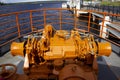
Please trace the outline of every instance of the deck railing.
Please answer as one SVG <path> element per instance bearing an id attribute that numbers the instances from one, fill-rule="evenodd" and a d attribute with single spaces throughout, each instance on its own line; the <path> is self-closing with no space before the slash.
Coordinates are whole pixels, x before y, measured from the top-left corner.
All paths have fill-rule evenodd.
<path id="1" fill-rule="evenodd" d="M 81 12 L 89 12 L 85 15 L 83 15 L 77 14 L 82 11 L 81 10 L 71 9 L 71 11 L 74 11 L 74 14 L 70 14 L 72 13 L 67 9 L 57 8 L 46 8 L 46 9 L 28 10 L 26 11 L 16 12 L 5 14 L 1 14 L 0 17 L 0 47 L 1 47 L 13 41 L 26 35 L 40 31 L 42 31 L 45 25 L 47 24 L 51 24 L 53 25 L 55 29 L 59 29 L 70 30 L 74 28 L 84 32 L 89 32 L 100 38 L 106 39 L 107 40 L 117 45 L 118 46 L 120 46 L 119 42 L 120 40 L 120 36 L 115 36 L 115 35 L 110 32 L 111 31 L 117 32 L 118 35 L 120 34 L 120 22 L 109 20 L 105 20 L 106 16 L 113 16 L 120 17 L 120 15 L 118 14 L 112 14 L 105 12 L 96 12 L 91 10 L 83 11 Z M 96 13 L 102 15 L 102 18 L 98 17 L 94 17 L 92 13 Z M 106 24 L 116 25 L 113 27 L 112 27 L 109 25 Z M 115 40 L 113 40 L 113 38 L 117 39 L 119 40 L 117 41 Z M 102 22 L 101 23 L 101 24 L 98 23 Z M 79 15 L 79 19 L 78 17 Z"/>

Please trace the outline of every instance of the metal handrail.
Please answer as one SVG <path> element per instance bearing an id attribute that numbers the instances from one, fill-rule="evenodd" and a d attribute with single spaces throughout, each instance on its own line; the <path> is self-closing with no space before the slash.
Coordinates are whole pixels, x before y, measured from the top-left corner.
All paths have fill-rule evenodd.
<path id="1" fill-rule="evenodd" d="M 89 13 L 91 14 L 87 15 L 89 16 L 79 15 L 79 17 L 86 17 L 86 19 L 84 20 L 80 18 L 80 20 L 78 19 L 76 15 L 77 15 L 77 11 L 81 11 L 82 10 L 72 9 L 71 10 L 71 11 L 75 11 L 75 14 L 71 14 L 68 10 L 69 9 L 55 8 L 44 8 L 46 9 L 29 10 L 24 11 L 16 12 L 5 14 L 1 14 L 0 17 L 0 47 L 1 47 L 15 40 L 24 36 L 25 35 L 32 33 L 37 32 L 34 28 L 39 29 L 41 32 L 42 30 L 46 24 L 51 24 L 57 29 L 69 29 L 65 27 L 67 26 L 71 29 L 75 28 L 76 29 L 81 30 L 79 31 L 84 31 L 89 32 L 99 37 L 107 40 L 117 45 L 118 46 L 120 46 L 118 43 L 113 41 L 108 38 L 103 38 L 102 35 L 103 34 L 109 35 L 108 34 L 108 33 L 103 31 L 104 28 L 107 27 L 112 30 L 114 30 L 120 33 L 120 30 L 117 30 L 113 28 L 108 27 L 110 26 L 105 26 L 104 23 L 106 20 L 105 21 L 105 16 L 109 15 L 110 16 L 120 16 L 119 14 L 113 14 L 115 15 L 105 12 L 99 12 L 91 10 L 86 11 Z M 103 18 L 96 18 L 96 20 L 98 20 L 102 21 L 102 23 L 101 25 L 97 23 L 91 21 L 92 19 L 91 12 L 97 13 L 103 15 Z M 116 25 L 120 25 L 118 21 L 118 23 L 113 21 L 107 21 L 109 22 Z M 17 31 L 17 35 L 16 32 L 11 32 L 9 31 L 13 30 L 16 29 Z M 101 34 L 94 33 L 95 31 L 101 33 Z M 101 26 L 102 29 L 100 30 L 97 28 L 101 28 L 98 26 Z M 92 27 L 91 25 L 96 25 L 96 27 Z M 110 34 L 112 37 L 116 37 L 114 35 Z M 6 18 L 11 17 L 11 19 L 9 20 Z M 52 12 L 50 11 L 57 12 L 53 14 L 52 13 Z M 23 15 L 26 13 L 28 13 L 28 15 Z M 83 25 L 84 22 L 87 25 Z M 9 33 L 9 36 L 5 36 L 8 35 Z M 41 12 L 40 13 L 40 14 L 37 13 Z M 19 17 L 22 16 L 24 17 Z M 9 22 L 8 24 L 6 23 Z M 85 11 L 87 10 L 83 10 Z M 69 22 L 70 21 L 72 22 Z M 10 26 L 11 25 L 13 26 Z"/>

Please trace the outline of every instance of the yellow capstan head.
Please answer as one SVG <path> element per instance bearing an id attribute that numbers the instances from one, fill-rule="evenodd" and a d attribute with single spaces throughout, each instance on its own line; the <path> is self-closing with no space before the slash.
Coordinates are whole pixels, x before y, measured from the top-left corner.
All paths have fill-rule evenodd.
<path id="1" fill-rule="evenodd" d="M 14 56 L 18 55 L 23 56 L 24 56 L 24 48 L 25 50 L 24 46 L 25 42 L 20 42 L 22 43 L 18 42 L 20 43 L 16 42 L 13 42 L 11 45 L 11 49 L 10 47 L 11 51 L 11 54 Z"/>
<path id="2" fill-rule="evenodd" d="M 111 45 L 109 42 L 100 42 L 102 43 L 98 43 L 98 55 L 101 56 L 110 56 L 111 52 L 112 52 Z"/>

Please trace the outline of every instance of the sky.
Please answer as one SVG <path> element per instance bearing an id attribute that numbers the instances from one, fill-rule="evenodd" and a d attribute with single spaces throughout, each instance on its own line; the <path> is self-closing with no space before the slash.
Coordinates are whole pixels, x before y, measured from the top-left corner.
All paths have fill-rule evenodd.
<path id="1" fill-rule="evenodd" d="M 33 1 L 55 1 L 55 0 L 0 0 L 0 2 L 3 2 L 3 3 L 33 2 Z M 57 1 L 58 1 L 58 0 Z M 60 1 L 60 0 L 59 0 Z"/>

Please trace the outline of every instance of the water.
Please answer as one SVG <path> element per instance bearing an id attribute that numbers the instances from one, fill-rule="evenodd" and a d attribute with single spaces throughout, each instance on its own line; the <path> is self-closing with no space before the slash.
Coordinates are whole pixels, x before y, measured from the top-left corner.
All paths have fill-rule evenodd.
<path id="1" fill-rule="evenodd" d="M 27 3 L 21 4 L 23 3 L 19 4 L 15 4 L 7 5 L 0 6 L 0 14 L 5 14 L 13 12 L 21 11 L 28 10 L 38 9 L 45 8 L 61 8 L 61 6 L 62 2 L 54 2 L 50 3 L 52 2 L 45 3 L 47 2 L 43 2 L 41 3 Z"/>

